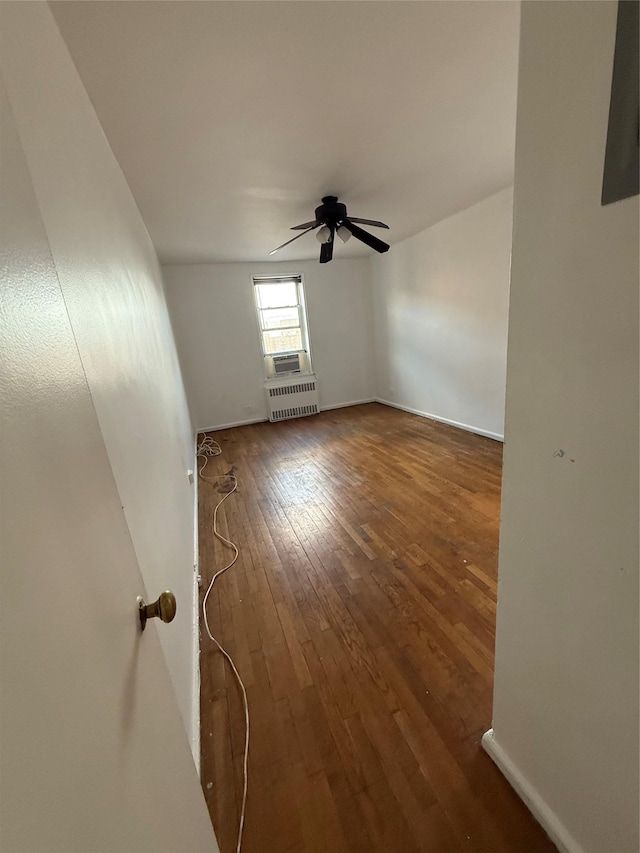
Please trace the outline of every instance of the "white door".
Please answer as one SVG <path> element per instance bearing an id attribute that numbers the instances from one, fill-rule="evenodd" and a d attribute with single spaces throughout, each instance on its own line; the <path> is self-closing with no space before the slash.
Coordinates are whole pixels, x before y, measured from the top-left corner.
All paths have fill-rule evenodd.
<path id="1" fill-rule="evenodd" d="M 0 233 L 2 245 L 2 425 L 0 459 L 0 487 L 2 491 L 0 605 L 1 656 L 0 685 L 0 847 L 4 853 L 65 853 L 163 851 L 174 853 L 218 850 L 156 632 L 172 630 L 172 626 L 150 622 L 142 635 L 138 629 L 136 598 L 144 588 L 63 300 L 33 190 L 6 97 L 2 91 L 2 189 Z"/>

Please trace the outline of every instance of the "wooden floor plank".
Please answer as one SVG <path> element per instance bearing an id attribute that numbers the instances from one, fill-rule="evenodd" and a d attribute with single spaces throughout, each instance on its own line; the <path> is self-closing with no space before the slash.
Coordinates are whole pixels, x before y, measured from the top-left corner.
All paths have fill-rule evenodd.
<path id="1" fill-rule="evenodd" d="M 497 556 L 502 447 L 496 442 L 374 403 L 277 424 L 258 424 L 214 433 L 224 453 L 210 461 L 199 491 L 200 568 L 205 584 L 229 559 L 229 549 L 212 536 L 212 510 L 229 487 L 228 472 L 236 473 L 239 486 L 219 510 L 220 529 L 241 547 L 238 563 L 218 580 L 209 599 L 209 619 L 213 632 L 234 658 L 247 687 L 251 717 L 250 779 L 243 852 L 254 853 L 549 853 L 555 849 L 480 746 L 480 736 L 491 724 Z M 240 691 L 226 662 L 201 632 L 201 716 L 203 788 L 222 853 L 234 852 L 241 798 L 244 721 Z"/>

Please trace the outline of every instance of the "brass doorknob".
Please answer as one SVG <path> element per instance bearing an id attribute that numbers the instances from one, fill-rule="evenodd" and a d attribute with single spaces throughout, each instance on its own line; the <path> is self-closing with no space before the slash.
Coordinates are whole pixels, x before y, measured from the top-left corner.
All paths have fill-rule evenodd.
<path id="1" fill-rule="evenodd" d="M 177 607 L 174 594 L 171 591 L 167 590 L 162 592 L 157 600 L 149 605 L 145 604 L 144 600 L 139 597 L 139 613 L 141 628 L 144 632 L 147 620 L 156 617 L 160 618 L 162 622 L 169 623 L 174 619 Z"/>

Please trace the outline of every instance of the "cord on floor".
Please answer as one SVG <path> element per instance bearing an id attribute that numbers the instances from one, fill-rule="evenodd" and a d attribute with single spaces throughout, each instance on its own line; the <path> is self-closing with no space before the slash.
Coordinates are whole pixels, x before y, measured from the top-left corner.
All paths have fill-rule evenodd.
<path id="1" fill-rule="evenodd" d="M 219 533 L 217 521 L 218 511 L 222 504 L 238 489 L 238 483 L 235 474 L 231 473 L 207 477 L 204 473 L 210 458 L 220 455 L 222 450 L 218 442 L 212 438 L 205 435 L 197 446 L 196 457 L 204 460 L 198 471 L 199 478 L 212 484 L 221 479 L 227 479 L 232 483 L 232 487 L 224 495 L 217 504 L 213 512 L 212 525 L 214 536 L 233 552 L 233 556 L 230 562 L 221 569 L 214 573 L 203 598 L 202 605 L 203 620 L 207 634 L 228 662 L 240 687 L 243 699 L 245 719 L 245 737 L 243 767 L 243 791 L 237 840 L 236 853 L 241 853 L 242 838 L 245 818 L 248 783 L 249 721 L 249 712 L 247 695 L 245 686 L 232 658 L 212 633 L 208 622 L 207 605 L 209 597 L 217 578 L 230 569 L 237 562 L 239 555 L 239 550 L 236 544 Z"/>

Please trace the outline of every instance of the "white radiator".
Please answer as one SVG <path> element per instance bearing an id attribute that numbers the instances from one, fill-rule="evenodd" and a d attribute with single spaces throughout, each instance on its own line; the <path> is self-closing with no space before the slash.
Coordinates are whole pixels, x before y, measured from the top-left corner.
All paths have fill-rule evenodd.
<path id="1" fill-rule="evenodd" d="M 319 412 L 317 384 L 315 376 L 302 381 L 298 377 L 268 385 L 266 389 L 269 411 L 269 420 L 273 422 L 315 414 Z"/>

